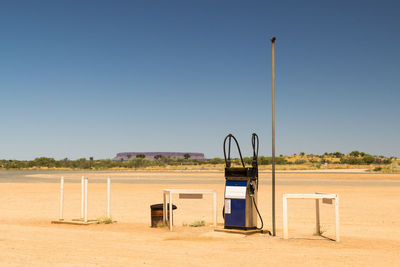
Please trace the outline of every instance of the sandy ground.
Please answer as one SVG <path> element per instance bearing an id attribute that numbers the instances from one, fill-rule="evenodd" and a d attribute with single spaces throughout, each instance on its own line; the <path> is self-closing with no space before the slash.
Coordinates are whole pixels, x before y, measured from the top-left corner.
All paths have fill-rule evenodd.
<path id="1" fill-rule="evenodd" d="M 212 198 L 207 196 L 202 200 L 175 199 L 174 203 L 179 207 L 174 214 L 174 230 L 170 232 L 164 228 L 150 228 L 150 204 L 161 203 L 163 188 L 215 189 L 218 193 L 218 223 L 222 225 L 223 221 L 221 214 L 223 199 L 223 173 L 183 173 L 103 172 L 86 174 L 93 182 L 89 184 L 89 217 L 94 219 L 105 215 L 106 205 L 106 192 L 105 177 L 111 175 L 113 180 L 112 189 L 112 215 L 117 224 L 83 226 L 50 224 L 51 220 L 57 219 L 59 211 L 59 173 L 41 174 L 30 174 L 28 178 L 35 179 L 35 175 L 44 179 L 40 183 L 18 182 L 0 182 L 0 266 L 123 266 L 147 265 L 188 266 L 264 266 L 268 264 L 279 266 L 400 266 L 400 175 L 352 174 L 304 174 L 282 173 L 278 175 L 279 185 L 277 189 L 277 237 L 260 234 L 249 236 L 215 232 L 211 226 L 194 228 L 182 225 L 198 220 L 212 221 Z M 281 197 L 283 193 L 308 193 L 323 192 L 336 193 L 340 195 L 341 242 L 337 243 L 314 235 L 315 227 L 314 200 L 289 200 L 289 240 L 282 240 L 282 205 Z M 72 219 L 80 216 L 80 172 L 65 172 L 65 219 Z M 263 181 L 259 191 L 259 207 L 264 220 L 264 229 L 271 229 L 271 188 L 268 183 L 271 175 L 264 173 L 260 176 Z M 334 237 L 334 206 L 323 204 L 321 208 L 321 223 L 327 237 Z"/>

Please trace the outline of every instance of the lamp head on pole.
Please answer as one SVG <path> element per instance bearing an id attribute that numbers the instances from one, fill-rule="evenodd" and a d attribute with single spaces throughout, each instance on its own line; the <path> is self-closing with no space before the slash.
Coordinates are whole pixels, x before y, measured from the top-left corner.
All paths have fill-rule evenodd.
<path id="1" fill-rule="evenodd" d="M 276 37 L 273 37 L 270 39 L 272 43 L 274 43 L 276 39 Z"/>

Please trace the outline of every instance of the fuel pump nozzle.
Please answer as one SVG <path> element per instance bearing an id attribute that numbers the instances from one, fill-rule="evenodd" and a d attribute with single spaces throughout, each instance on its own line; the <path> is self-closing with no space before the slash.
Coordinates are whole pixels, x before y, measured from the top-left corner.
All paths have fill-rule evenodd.
<path id="1" fill-rule="evenodd" d="M 255 173 L 255 175 L 254 175 L 257 191 L 258 189 L 258 161 L 259 143 L 259 139 L 257 134 L 253 132 L 252 137 L 252 143 L 253 153 L 252 166 Z"/>
<path id="2" fill-rule="evenodd" d="M 254 168 L 258 168 L 258 160 L 259 142 L 258 135 L 254 133 L 252 135 L 252 144 L 253 152 L 252 167 Z"/>

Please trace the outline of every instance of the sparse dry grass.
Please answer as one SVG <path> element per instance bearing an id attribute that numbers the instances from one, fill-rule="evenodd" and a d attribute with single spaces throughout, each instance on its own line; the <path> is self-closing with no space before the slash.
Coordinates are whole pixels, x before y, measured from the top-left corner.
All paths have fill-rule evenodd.
<path id="1" fill-rule="evenodd" d="M 113 219 L 111 217 L 103 216 L 96 219 L 97 222 L 95 223 L 100 224 L 111 224 L 113 223 Z"/>
<path id="2" fill-rule="evenodd" d="M 197 220 L 188 225 L 191 227 L 198 227 L 205 226 L 205 221 L 203 220 Z"/>

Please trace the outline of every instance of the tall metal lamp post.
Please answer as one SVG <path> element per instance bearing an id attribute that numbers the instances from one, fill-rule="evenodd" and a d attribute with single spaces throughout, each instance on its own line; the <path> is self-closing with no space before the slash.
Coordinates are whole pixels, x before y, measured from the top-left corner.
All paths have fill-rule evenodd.
<path id="1" fill-rule="evenodd" d="M 272 36 L 271 40 L 272 46 L 272 230 L 273 230 L 271 235 L 276 236 L 276 230 L 275 209 L 275 42 L 276 38 Z"/>

